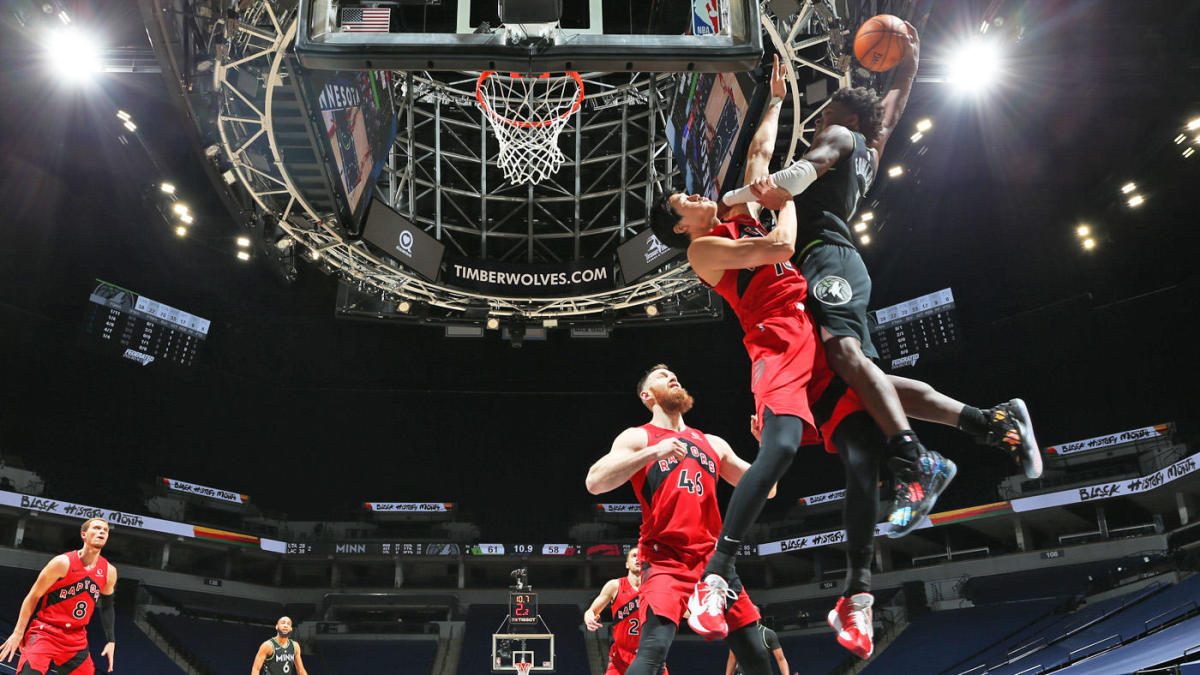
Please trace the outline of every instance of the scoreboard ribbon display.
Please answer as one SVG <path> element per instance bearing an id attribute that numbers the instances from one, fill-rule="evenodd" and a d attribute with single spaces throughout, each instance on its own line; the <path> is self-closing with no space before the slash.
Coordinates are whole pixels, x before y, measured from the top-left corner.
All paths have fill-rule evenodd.
<path id="1" fill-rule="evenodd" d="M 958 334 L 954 297 L 951 289 L 947 288 L 905 302 L 876 310 L 874 314 L 877 325 L 870 330 L 872 340 L 886 369 L 892 371 L 905 367 L 915 366 L 920 358 L 937 348 L 957 342 Z"/>
<path id="2" fill-rule="evenodd" d="M 210 321 L 183 311 L 107 282 L 97 280 L 97 285 L 91 293 L 85 329 L 89 346 L 127 359 L 143 367 L 164 363 L 186 367 L 191 366 L 209 331 Z"/>

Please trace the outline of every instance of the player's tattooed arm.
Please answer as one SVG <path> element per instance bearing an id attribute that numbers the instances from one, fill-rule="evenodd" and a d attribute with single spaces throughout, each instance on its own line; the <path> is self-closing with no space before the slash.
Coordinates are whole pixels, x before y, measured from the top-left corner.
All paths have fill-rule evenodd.
<path id="1" fill-rule="evenodd" d="M 741 458 L 724 439 L 714 435 L 706 434 L 711 446 L 721 455 L 720 477 L 732 485 L 736 486 L 741 478 L 750 467 L 750 463 Z M 773 498 L 776 493 L 777 486 L 773 486 L 767 498 Z"/>
<path id="2" fill-rule="evenodd" d="M 643 467 L 652 462 L 674 456 L 681 460 L 686 454 L 686 446 L 677 438 L 668 438 L 652 446 L 647 447 L 648 438 L 644 429 L 631 427 L 622 432 L 614 441 L 610 452 L 591 466 L 586 479 L 587 490 L 592 494 L 601 494 L 615 489 L 624 483 Z"/>
<path id="3" fill-rule="evenodd" d="M 64 555 L 58 555 L 53 558 L 43 569 L 22 603 L 19 614 L 12 633 L 0 648 L 0 662 L 4 662 L 15 656 L 22 640 L 29 622 L 38 603 L 52 585 L 60 580 L 69 572 L 70 566 L 68 558 Z"/>
<path id="4" fill-rule="evenodd" d="M 602 626 L 599 620 L 599 614 L 606 607 L 612 603 L 616 595 L 619 588 L 619 579 L 611 579 L 605 584 L 600 593 L 594 600 L 584 614 L 584 619 L 586 627 L 591 631 L 598 631 Z"/>

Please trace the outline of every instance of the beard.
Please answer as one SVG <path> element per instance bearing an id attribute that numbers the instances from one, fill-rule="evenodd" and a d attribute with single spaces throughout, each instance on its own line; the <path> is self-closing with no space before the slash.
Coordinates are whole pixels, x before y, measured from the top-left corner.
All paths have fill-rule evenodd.
<path id="1" fill-rule="evenodd" d="M 694 401 L 691 395 L 682 386 L 674 389 L 669 389 L 660 394 L 656 394 L 656 402 L 663 411 L 669 414 L 682 414 L 687 412 L 692 408 Z"/>

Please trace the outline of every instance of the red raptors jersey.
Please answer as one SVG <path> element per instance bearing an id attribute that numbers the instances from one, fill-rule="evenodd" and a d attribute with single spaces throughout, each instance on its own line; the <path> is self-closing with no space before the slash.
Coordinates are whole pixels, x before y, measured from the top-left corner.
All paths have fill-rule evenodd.
<path id="1" fill-rule="evenodd" d="M 71 551 L 64 554 L 69 559 L 69 570 L 65 577 L 52 586 L 42 598 L 34 617 L 38 621 L 62 628 L 81 628 L 88 623 L 102 592 L 107 583 L 108 563 L 103 557 L 98 555 L 94 567 L 88 571 L 82 563 L 78 551 Z"/>
<path id="2" fill-rule="evenodd" d="M 722 524 L 716 496 L 716 484 L 720 469 L 720 459 L 702 432 L 688 427 L 678 432 L 648 424 L 640 426 L 647 434 L 647 447 L 652 446 L 666 438 L 677 437 L 685 443 L 689 452 L 683 460 L 672 457 L 648 464 L 629 479 L 640 501 L 643 516 L 639 544 L 639 560 L 651 563 L 665 559 L 687 564 L 706 560 L 713 550 Z"/>
<path id="3" fill-rule="evenodd" d="M 614 622 L 612 630 L 612 648 L 632 657 L 636 653 L 640 639 L 641 624 L 643 615 L 639 610 L 638 592 L 631 584 L 627 576 L 620 579 L 618 591 L 612 605 L 612 611 Z"/>
<path id="4" fill-rule="evenodd" d="M 794 315 L 806 298 L 807 282 L 790 262 L 785 262 L 738 270 L 726 270 L 719 282 L 714 288 L 728 303 L 738 317 L 744 331 L 750 333 L 752 327 L 767 318 L 782 315 Z M 758 221 L 747 215 L 738 215 L 734 219 L 718 224 L 710 235 L 736 240 L 741 238 L 766 236 L 767 232 Z"/>

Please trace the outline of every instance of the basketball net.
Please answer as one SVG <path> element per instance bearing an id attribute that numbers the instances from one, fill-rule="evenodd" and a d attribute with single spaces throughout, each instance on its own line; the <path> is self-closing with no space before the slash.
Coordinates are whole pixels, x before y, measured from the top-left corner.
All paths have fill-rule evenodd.
<path id="1" fill-rule="evenodd" d="M 533 665 L 532 663 L 516 662 L 515 664 L 516 672 L 523 675 L 530 673 Z"/>
<path id="2" fill-rule="evenodd" d="M 554 76 L 546 72 L 536 77 L 510 73 L 506 75 L 491 71 L 484 71 L 477 82 L 476 97 L 490 124 L 499 144 L 498 164 L 511 183 L 538 183 L 558 171 L 565 159 L 557 143 L 559 135 L 570 117 L 580 106 L 584 97 L 584 83 L 577 71 Z"/>

